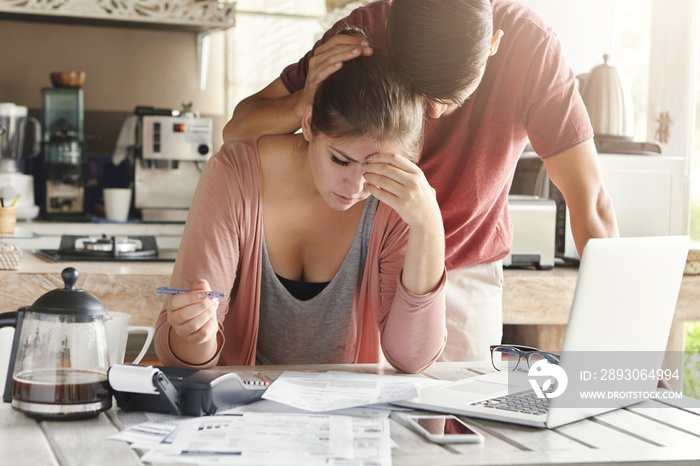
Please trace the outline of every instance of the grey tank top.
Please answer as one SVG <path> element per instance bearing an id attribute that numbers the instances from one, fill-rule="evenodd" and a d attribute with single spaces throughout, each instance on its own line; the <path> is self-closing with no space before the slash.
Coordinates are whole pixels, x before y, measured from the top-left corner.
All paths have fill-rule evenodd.
<path id="1" fill-rule="evenodd" d="M 316 296 L 308 300 L 297 300 L 279 281 L 270 263 L 263 234 L 260 312 L 256 364 L 298 364 L 353 363 L 355 358 L 358 332 L 358 326 L 353 311 L 356 288 L 361 285 L 371 230 L 378 203 L 371 195 L 367 200 L 352 244 L 338 272 L 324 289 Z"/>

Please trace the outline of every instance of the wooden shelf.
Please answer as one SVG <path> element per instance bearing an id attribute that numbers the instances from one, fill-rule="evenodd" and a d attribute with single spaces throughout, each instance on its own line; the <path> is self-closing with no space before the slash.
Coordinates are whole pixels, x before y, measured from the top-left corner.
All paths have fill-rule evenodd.
<path id="1" fill-rule="evenodd" d="M 235 3 L 215 0 L 121 0 L 117 2 L 110 0 L 94 0 L 90 2 L 65 2 L 48 0 L 41 2 L 34 0 L 0 0 L 0 17 L 7 19 L 56 22 L 75 24 L 105 25 L 120 27 L 134 27 L 179 30 L 198 33 L 235 26 Z"/>
<path id="2" fill-rule="evenodd" d="M 69 24 L 143 28 L 161 30 L 177 30 L 196 34 L 197 46 L 197 63 L 200 89 L 205 90 L 209 51 L 209 34 L 235 26 L 236 3 L 217 0 L 121 0 L 117 2 L 110 0 L 93 0 L 89 2 L 68 2 L 56 0 L 0 0 L 0 19 L 46 22 Z"/>

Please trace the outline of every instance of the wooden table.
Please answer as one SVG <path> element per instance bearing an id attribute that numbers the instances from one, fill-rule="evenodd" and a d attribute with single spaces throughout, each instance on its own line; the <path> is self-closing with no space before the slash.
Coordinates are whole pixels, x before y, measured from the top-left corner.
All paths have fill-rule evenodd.
<path id="1" fill-rule="evenodd" d="M 620 463 L 637 465 L 650 464 L 677 465 L 699 464 L 700 460 L 700 411 L 675 408 L 655 402 L 644 403 L 550 430 L 524 427 L 470 418 L 466 420 L 480 430 L 486 438 L 485 443 L 443 446 L 431 443 L 404 425 L 399 412 L 391 415 L 391 437 L 398 447 L 392 450 L 393 464 L 399 466 L 480 465 L 601 464 Z M 126 427 L 146 421 L 144 413 L 127 413 L 115 407 L 92 420 L 65 422 L 36 422 L 15 411 L 6 403 L 0 406 L 0 464 L 16 466 L 59 465 L 66 466 L 101 465 L 140 465 L 139 455 L 122 442 L 105 440 L 111 435 Z M 385 365 L 331 365 L 325 366 L 272 366 L 254 368 L 232 367 L 227 369 L 243 372 L 256 372 L 260 378 L 273 381 L 285 370 L 323 371 L 332 370 L 393 374 L 393 369 Z M 457 380 L 485 370 L 485 366 L 468 363 L 436 363 L 425 372 L 425 376 L 443 380 Z"/>

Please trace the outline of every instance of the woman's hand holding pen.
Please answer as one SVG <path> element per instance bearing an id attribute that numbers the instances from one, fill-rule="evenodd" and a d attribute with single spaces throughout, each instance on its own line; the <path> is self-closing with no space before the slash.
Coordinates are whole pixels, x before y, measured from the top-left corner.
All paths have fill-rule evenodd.
<path id="1" fill-rule="evenodd" d="M 168 296 L 165 303 L 167 314 L 167 320 L 171 327 L 170 338 L 170 346 L 176 356 L 185 362 L 192 364 L 202 364 L 208 361 L 215 355 L 217 348 L 217 337 L 218 328 L 217 311 L 219 304 L 219 300 L 209 298 L 206 292 L 211 290 L 209 283 L 202 279 L 193 286 L 193 291 Z"/>
<path id="2" fill-rule="evenodd" d="M 403 286 L 415 294 L 424 294 L 435 289 L 442 278 L 444 269 L 444 229 L 435 191 L 430 185 L 421 169 L 414 163 L 399 154 L 382 153 L 373 155 L 367 162 L 364 168 L 364 174 L 370 193 L 379 200 L 394 209 L 410 229 L 402 280 Z M 432 251 L 432 254 L 425 254 L 425 251 Z"/>

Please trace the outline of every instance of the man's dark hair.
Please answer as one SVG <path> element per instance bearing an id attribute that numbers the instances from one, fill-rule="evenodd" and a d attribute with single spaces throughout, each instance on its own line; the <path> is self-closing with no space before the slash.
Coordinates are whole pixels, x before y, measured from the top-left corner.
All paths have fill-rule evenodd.
<path id="1" fill-rule="evenodd" d="M 394 0 L 390 8 L 386 31 L 389 56 L 395 68 L 404 76 L 409 77 L 413 91 L 435 101 L 451 100 L 461 105 L 463 90 L 479 81 L 488 58 L 493 30 L 492 6 L 489 0 Z"/>

